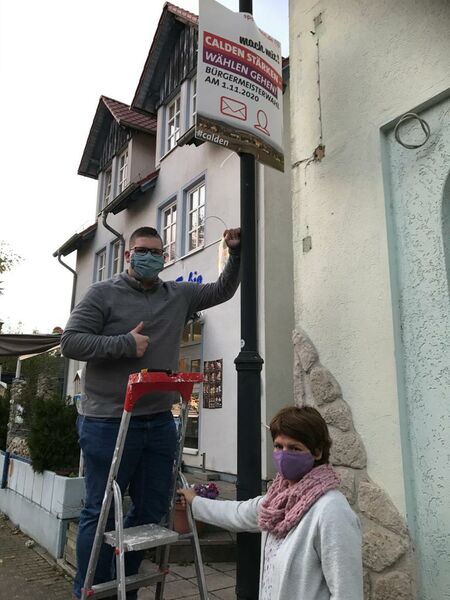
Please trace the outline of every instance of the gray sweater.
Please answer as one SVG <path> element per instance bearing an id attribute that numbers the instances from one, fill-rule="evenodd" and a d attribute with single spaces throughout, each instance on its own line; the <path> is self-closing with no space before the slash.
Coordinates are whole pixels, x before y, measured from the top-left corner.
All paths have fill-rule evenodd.
<path id="1" fill-rule="evenodd" d="M 323 495 L 309 510 L 283 540 L 274 559 L 275 563 L 273 568 L 271 600 L 363 600 L 362 546 L 359 520 L 340 491 L 332 490 Z M 241 502 L 212 500 L 196 496 L 192 505 L 194 517 L 198 520 L 237 532 L 247 531 L 257 533 L 259 506 L 263 497 Z M 263 531 L 261 547 L 261 574 L 264 574 L 265 549 L 268 533 Z M 260 587 L 265 584 L 261 578 Z"/>
<path id="2" fill-rule="evenodd" d="M 72 312 L 61 339 L 61 346 L 64 356 L 86 362 L 82 376 L 81 413 L 87 416 L 102 417 L 120 417 L 122 413 L 128 376 L 145 368 L 177 370 L 181 335 L 187 319 L 196 312 L 220 304 L 233 296 L 239 284 L 240 253 L 231 251 L 229 259 L 221 275 L 215 283 L 201 284 L 158 280 L 157 287 L 146 291 L 137 280 L 124 273 L 91 286 L 85 296 Z M 169 410 L 175 398 L 173 393 L 154 393 L 141 397 L 132 414 L 147 415 Z M 130 332 L 142 321 L 147 325 L 141 333 L 150 337 L 148 349 L 142 358 L 137 358 L 135 340 Z"/>

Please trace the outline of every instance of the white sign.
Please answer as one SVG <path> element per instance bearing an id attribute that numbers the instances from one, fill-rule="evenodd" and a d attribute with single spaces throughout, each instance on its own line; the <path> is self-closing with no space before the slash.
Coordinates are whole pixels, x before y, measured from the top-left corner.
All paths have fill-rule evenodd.
<path id="1" fill-rule="evenodd" d="M 250 14 L 233 12 L 213 0 L 200 0 L 197 81 L 197 105 L 196 138 L 212 142 L 239 152 L 252 153 L 259 161 L 283 171 L 284 162 L 282 132 L 283 120 L 283 101 L 282 60 L 280 43 L 258 28 Z"/>

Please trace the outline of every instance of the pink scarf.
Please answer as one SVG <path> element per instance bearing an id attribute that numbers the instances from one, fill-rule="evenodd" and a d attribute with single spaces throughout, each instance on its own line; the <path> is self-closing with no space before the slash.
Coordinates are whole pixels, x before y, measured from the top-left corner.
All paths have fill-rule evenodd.
<path id="1" fill-rule="evenodd" d="M 336 474 L 330 465 L 324 464 L 314 468 L 295 484 L 289 486 L 288 482 L 279 473 L 273 482 L 260 506 L 258 522 L 260 528 L 271 533 L 277 537 L 285 537 L 300 521 L 304 515 L 317 500 L 328 491 L 339 487 L 340 481 Z"/>

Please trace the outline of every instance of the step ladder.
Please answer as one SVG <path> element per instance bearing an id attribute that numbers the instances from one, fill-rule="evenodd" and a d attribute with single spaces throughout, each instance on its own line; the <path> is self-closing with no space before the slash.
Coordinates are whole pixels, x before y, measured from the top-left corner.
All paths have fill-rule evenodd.
<path id="1" fill-rule="evenodd" d="M 97 527 L 81 597 L 82 600 L 90 598 L 105 598 L 117 595 L 118 600 L 126 600 L 126 592 L 157 583 L 155 600 L 163 600 L 165 580 L 169 571 L 168 566 L 170 546 L 178 540 L 190 539 L 193 550 L 200 600 L 208 600 L 205 577 L 198 536 L 190 504 L 186 506 L 190 532 L 181 535 L 172 530 L 177 487 L 189 487 L 181 469 L 182 456 L 187 425 L 189 405 L 193 386 L 204 381 L 201 373 L 173 373 L 169 371 L 156 371 L 144 370 L 129 376 L 123 412 Z M 142 395 L 156 391 L 170 391 L 179 392 L 181 399 L 177 449 L 173 467 L 172 490 L 170 495 L 167 528 L 153 523 L 125 529 L 123 525 L 122 495 L 116 479 L 120 464 L 133 408 Z M 159 551 L 158 565 L 154 573 L 125 576 L 125 553 L 158 547 Z M 116 558 L 116 579 L 105 583 L 93 584 L 102 543 L 113 545 Z M 112 500 L 114 501 L 115 531 L 105 531 Z"/>

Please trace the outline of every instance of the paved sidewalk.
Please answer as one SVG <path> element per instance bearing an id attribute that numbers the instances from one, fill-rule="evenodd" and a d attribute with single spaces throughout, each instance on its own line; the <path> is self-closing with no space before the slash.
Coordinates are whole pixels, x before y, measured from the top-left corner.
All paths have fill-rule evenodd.
<path id="1" fill-rule="evenodd" d="M 195 572 L 195 568 L 193 564 L 182 565 L 170 564 L 170 573 L 166 580 L 164 600 L 200 600 Z M 236 572 L 234 563 L 211 563 L 204 566 L 206 583 L 210 600 L 233 600 L 236 598 L 235 593 L 235 584 Z M 138 600 L 154 600 L 155 585 L 139 590 Z M 150 561 L 143 561 L 143 571 L 154 571 L 155 567 Z"/>
<path id="2" fill-rule="evenodd" d="M 6 518 L 0 518 L 0 600 L 70 600 L 71 594 L 71 582 L 37 552 L 25 545 L 29 538 L 13 527 Z"/>
<path id="3" fill-rule="evenodd" d="M 36 545 L 31 549 L 25 545 L 30 539 L 17 529 L 5 518 L 0 515 L 0 600 L 71 600 L 72 581 L 53 564 L 47 554 Z M 194 566 L 190 564 L 171 564 L 164 595 L 165 600 L 199 600 Z M 205 574 L 210 600 L 226 600 L 235 599 L 235 563 L 212 563 L 205 565 Z M 139 600 L 154 600 L 154 586 L 139 590 Z M 146 559 L 143 563 L 143 571 L 153 571 L 156 566 Z"/>

